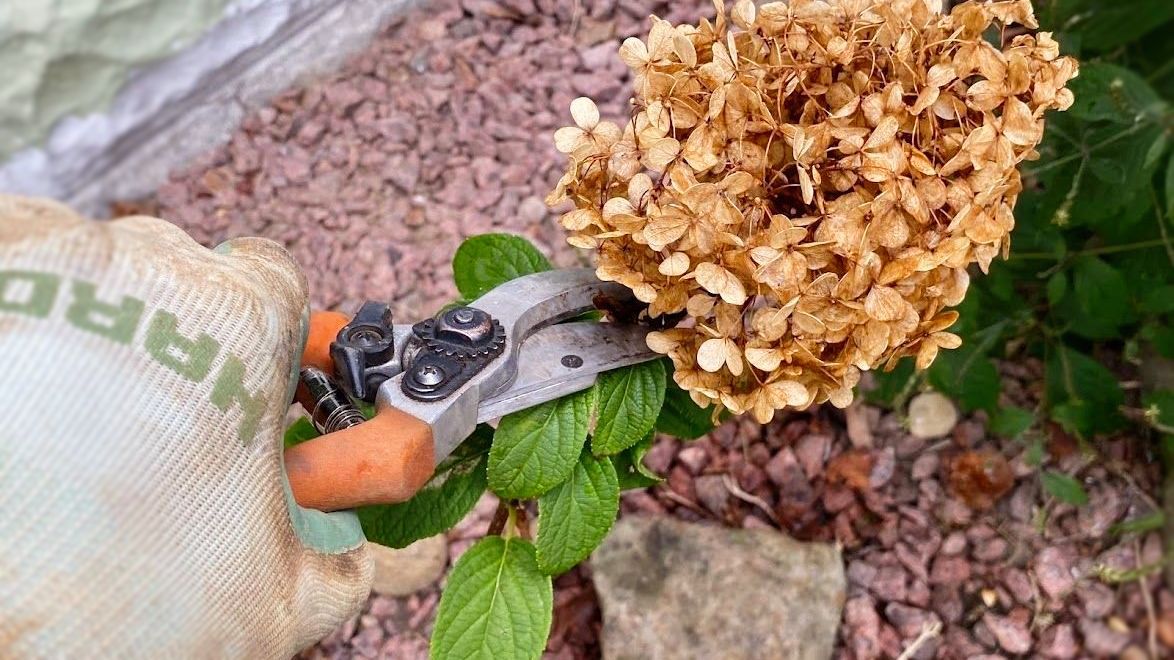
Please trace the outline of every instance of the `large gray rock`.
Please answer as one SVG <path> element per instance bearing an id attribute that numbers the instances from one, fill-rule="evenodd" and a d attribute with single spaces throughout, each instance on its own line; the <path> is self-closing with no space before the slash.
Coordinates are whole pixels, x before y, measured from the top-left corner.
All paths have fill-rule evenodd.
<path id="1" fill-rule="evenodd" d="M 604 615 L 603 657 L 610 659 L 767 659 L 786 658 L 823 659 L 831 656 L 845 598 L 846 582 L 839 550 L 833 545 L 801 543 L 772 530 L 739 530 L 685 523 L 669 518 L 627 517 L 622 519 L 592 558 L 593 575 Z"/>

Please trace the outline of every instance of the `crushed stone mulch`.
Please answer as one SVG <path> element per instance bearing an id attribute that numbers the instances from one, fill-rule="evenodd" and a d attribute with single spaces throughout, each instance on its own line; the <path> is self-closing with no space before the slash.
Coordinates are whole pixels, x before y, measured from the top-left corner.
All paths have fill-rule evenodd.
<path id="1" fill-rule="evenodd" d="M 1117 657 L 1136 659 L 1174 654 L 1174 595 L 1155 569 L 1166 553 L 1157 533 L 1120 533 L 1119 524 L 1154 511 L 1160 476 L 1152 448 L 1127 435 L 1101 443 L 1097 462 L 1058 429 L 1047 429 L 1045 467 L 1077 477 L 1091 495 L 1088 506 L 1074 507 L 1046 495 L 1028 443 L 993 437 L 982 414 L 965 416 L 945 439 L 927 440 L 910 435 L 898 414 L 859 404 L 844 412 L 824 407 L 788 415 L 766 426 L 735 419 L 693 444 L 661 437 L 646 462 L 667 478 L 659 487 L 625 494 L 623 510 L 740 527 L 772 527 L 806 540 L 834 541 L 843 545 L 849 586 L 837 652 L 838 658 Z M 308 273 L 315 307 L 353 312 L 364 299 L 388 300 L 399 319 L 422 318 L 456 296 L 448 263 L 462 238 L 498 230 L 528 236 L 561 267 L 587 261 L 570 248 L 543 199 L 562 173 L 566 161 L 553 148 L 551 133 L 569 122 L 569 101 L 582 94 L 597 100 L 604 118 L 626 117 L 630 77 L 615 53 L 623 37 L 645 33 L 650 12 L 680 23 L 711 12 L 710 0 L 439 0 L 404 14 L 337 74 L 285 92 L 250 115 L 228 141 L 171 176 L 152 198 L 116 207 L 115 213 L 148 212 L 171 220 L 209 246 L 236 236 L 266 236 L 284 244 Z M 437 586 L 403 599 L 372 595 L 363 612 L 301 657 L 424 658 L 440 591 Z M 600 613 L 586 565 L 556 579 L 555 618 L 547 658 L 598 658 Z M 1040 396 L 1039 364 L 1003 364 L 1004 403 L 1032 408 Z M 449 533 L 452 560 L 484 533 L 497 503 L 488 495 L 466 521 Z"/>

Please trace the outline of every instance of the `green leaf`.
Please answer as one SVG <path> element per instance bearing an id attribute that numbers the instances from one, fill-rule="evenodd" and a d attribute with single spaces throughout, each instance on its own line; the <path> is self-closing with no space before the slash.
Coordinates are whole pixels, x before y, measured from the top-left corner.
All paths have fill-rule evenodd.
<path id="1" fill-rule="evenodd" d="M 1065 272 L 1061 271 L 1055 273 L 1048 279 L 1046 287 L 1046 293 L 1049 304 L 1056 307 L 1063 299 L 1068 287 L 1068 279 Z"/>
<path id="2" fill-rule="evenodd" d="M 1166 218 L 1170 220 L 1174 220 L 1174 158 L 1171 158 L 1167 164 L 1165 180 L 1166 208 Z"/>
<path id="3" fill-rule="evenodd" d="M 418 540 L 439 534 L 455 526 L 476 504 L 486 489 L 486 459 L 492 429 L 481 427 L 463 444 L 459 454 L 442 464 L 427 484 L 411 499 L 403 503 L 361 507 L 357 511 L 364 533 L 369 541 L 394 548 L 403 548 Z"/>
<path id="4" fill-rule="evenodd" d="M 1143 403 L 1147 420 L 1156 427 L 1163 427 L 1167 429 L 1174 428 L 1174 390 L 1161 389 L 1144 394 Z"/>
<path id="5" fill-rule="evenodd" d="M 1035 422 L 1035 416 L 1033 412 L 1022 408 L 1012 406 L 998 409 L 991 418 L 990 425 L 990 430 L 997 435 L 1010 438 L 1017 438 L 1029 429 Z"/>
<path id="6" fill-rule="evenodd" d="M 535 660 L 543 654 L 552 621 L 553 593 L 551 579 L 539 571 L 533 545 L 519 538 L 506 539 L 494 536 L 482 539 L 463 554 L 450 574 L 440 603 L 431 643 L 430 657 L 437 660 L 453 658 L 487 660 Z"/>
<path id="7" fill-rule="evenodd" d="M 622 452 L 611 457 L 612 462 L 617 474 L 619 486 L 622 491 L 626 490 L 647 488 L 660 483 L 663 479 L 642 463 L 644 457 L 653 444 L 655 433 L 651 432 L 635 445 Z"/>
<path id="8" fill-rule="evenodd" d="M 528 241 L 523 237 L 507 234 L 485 234 L 469 238 L 460 245 L 453 259 L 454 278 L 458 289 L 465 299 L 474 300 L 499 285 L 524 275 L 551 270 L 551 263 Z"/>
<path id="9" fill-rule="evenodd" d="M 1104 366 L 1085 355 L 1062 344 L 1053 344 L 1049 348 L 1046 364 L 1047 398 L 1053 418 L 1059 422 L 1069 424 L 1072 431 L 1086 437 L 1095 433 L 1112 431 L 1120 426 L 1121 418 L 1117 408 L 1124 402 L 1124 395 L 1114 374 Z"/>
<path id="10" fill-rule="evenodd" d="M 1174 359 L 1174 327 L 1155 322 L 1144 324 L 1139 332 L 1139 336 L 1152 344 L 1159 354 L 1168 359 Z"/>
<path id="11" fill-rule="evenodd" d="M 690 440 L 698 438 L 710 432 L 714 427 L 712 419 L 712 408 L 703 408 L 694 403 L 688 394 L 671 380 L 667 379 L 663 405 L 654 428 L 659 432 L 682 439 Z"/>
<path id="12" fill-rule="evenodd" d="M 1071 31 L 1058 38 L 1065 46 L 1077 36 L 1083 48 L 1096 51 L 1108 51 L 1133 42 L 1160 26 L 1174 16 L 1171 4 L 1166 0 L 1053 0 L 1041 8 L 1041 23 L 1048 29 Z M 1049 3 L 1054 8 L 1049 14 L 1045 9 Z"/>
<path id="13" fill-rule="evenodd" d="M 620 489 L 616 472 L 609 458 L 597 458 L 585 451 L 568 479 L 539 498 L 539 522 L 536 543 L 538 565 L 543 572 L 551 575 L 563 573 L 588 557 L 610 530 L 618 514 Z"/>
<path id="14" fill-rule="evenodd" d="M 1068 112 L 1072 118 L 1087 121 L 1108 121 L 1120 124 L 1132 125 L 1136 122 L 1139 115 L 1158 116 L 1165 103 L 1143 78 L 1129 69 L 1105 62 L 1086 62 L 1081 64 L 1079 76 L 1069 83 L 1075 98 Z M 1147 141 L 1145 147 L 1149 146 L 1153 141 Z"/>
<path id="15" fill-rule="evenodd" d="M 596 426 L 591 441 L 592 452 L 598 455 L 610 455 L 615 454 L 637 443 L 653 429 L 664 402 L 666 385 L 665 368 L 659 359 L 603 373 L 597 382 L 596 391 L 598 405 Z"/>
<path id="16" fill-rule="evenodd" d="M 1164 524 L 1165 519 L 1163 511 L 1156 511 L 1149 514 L 1121 522 L 1110 527 L 1109 534 L 1120 535 L 1132 533 L 1143 534 L 1161 529 Z"/>
<path id="17" fill-rule="evenodd" d="M 999 338 L 1007 324 L 1004 320 L 974 334 L 957 349 L 940 352 L 934 362 L 927 371 L 928 380 L 935 389 L 958 402 L 967 411 L 982 409 L 992 412 L 996 408 L 1001 385 L 996 365 L 986 354 Z"/>
<path id="18" fill-rule="evenodd" d="M 1074 295 L 1059 308 L 1058 314 L 1068 322 L 1071 331 L 1091 339 L 1105 339 L 1117 336 L 1120 326 L 1129 321 L 1132 316 L 1129 307 L 1129 291 L 1124 279 L 1120 273 L 1102 259 L 1092 256 L 1081 256 L 1075 260 L 1073 268 L 1073 287 Z"/>
<path id="19" fill-rule="evenodd" d="M 1061 501 L 1078 506 L 1082 506 L 1088 503 L 1088 496 L 1082 485 L 1072 477 L 1056 471 L 1046 471 L 1041 474 L 1041 481 L 1044 488 L 1047 492 Z"/>
<path id="20" fill-rule="evenodd" d="M 287 449 L 301 443 L 319 436 L 320 434 L 307 417 L 301 417 L 288 427 L 284 435 L 284 447 Z"/>
<path id="21" fill-rule="evenodd" d="M 913 359 L 900 359 L 891 372 L 886 372 L 878 370 L 872 372 L 874 387 L 865 393 L 866 399 L 870 402 L 890 408 L 895 408 L 900 403 L 899 399 L 911 391 L 920 375 L 916 372 Z"/>
<path id="22" fill-rule="evenodd" d="M 1168 285 L 1152 289 L 1143 293 L 1140 302 L 1140 307 L 1143 312 L 1154 314 L 1166 314 L 1174 312 L 1174 285 Z"/>
<path id="23" fill-rule="evenodd" d="M 539 496 L 567 479 L 574 467 L 587 437 L 590 402 L 593 395 L 591 389 L 508 415 L 501 420 L 495 433 L 488 463 L 488 480 L 490 488 L 501 497 L 509 499 L 522 499 Z"/>

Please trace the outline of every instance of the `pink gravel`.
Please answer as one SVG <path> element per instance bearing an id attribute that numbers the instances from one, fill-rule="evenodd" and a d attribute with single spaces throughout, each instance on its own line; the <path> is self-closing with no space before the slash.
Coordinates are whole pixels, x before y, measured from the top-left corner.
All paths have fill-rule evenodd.
<path id="1" fill-rule="evenodd" d="M 649 12 L 684 22 L 711 11 L 710 0 L 462 0 L 438 0 L 402 16 L 337 74 L 289 91 L 250 115 L 229 141 L 173 175 L 152 199 L 118 206 L 117 213 L 147 211 L 176 222 L 208 246 L 236 236 L 265 235 L 284 244 L 308 273 L 316 308 L 353 311 L 364 298 L 388 300 L 401 320 L 421 318 L 455 296 L 448 262 L 463 237 L 493 230 L 528 236 L 560 266 L 587 260 L 569 248 L 542 199 L 562 173 L 565 159 L 552 148 L 551 133 L 569 121 L 568 103 L 579 94 L 596 98 L 605 117 L 625 117 L 629 76 L 614 53 L 623 37 L 644 32 Z M 1174 595 L 1155 572 L 1123 581 L 1111 577 L 1160 561 L 1164 551 L 1157 533 L 1117 536 L 1113 525 L 1151 512 L 1160 473 L 1137 438 L 1116 437 L 1098 446 L 1104 460 L 1090 465 L 1075 451 L 1047 466 L 1079 477 L 1093 497 L 1081 510 L 1045 497 L 1021 443 L 992 437 L 981 414 L 962 419 L 950 438 L 931 443 L 906 433 L 899 415 L 861 405 L 844 413 L 826 408 L 792 414 L 765 427 L 737 419 L 691 445 L 661 437 L 645 462 L 667 478 L 663 485 L 625 495 L 623 509 L 742 527 L 777 527 L 797 538 L 842 543 L 850 583 L 837 658 L 895 658 L 922 637 L 911 657 L 1149 657 L 1151 625 L 1159 655 L 1170 656 L 1174 639 Z M 362 613 L 301 657 L 425 658 L 439 591 L 436 587 L 403 599 L 372 596 Z M 557 579 L 555 623 L 547 658 L 598 658 L 599 613 L 587 566 Z M 950 489 L 956 458 L 980 449 L 1008 459 L 1011 489 L 988 509 L 975 509 Z M 1003 364 L 1006 403 L 1032 408 L 1041 388 L 1039 364 Z M 454 561 L 487 527 L 495 504 L 489 496 L 465 522 L 448 534 Z M 1072 442 L 1052 434 L 1053 448 Z M 922 634 L 941 623 L 939 635 Z"/>

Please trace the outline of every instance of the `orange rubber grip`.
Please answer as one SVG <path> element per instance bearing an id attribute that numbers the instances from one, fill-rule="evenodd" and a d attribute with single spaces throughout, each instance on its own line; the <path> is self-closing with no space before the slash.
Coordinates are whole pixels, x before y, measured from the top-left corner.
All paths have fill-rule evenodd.
<path id="1" fill-rule="evenodd" d="M 286 450 L 285 462 L 288 479 L 296 501 L 304 507 L 328 511 L 347 509 L 365 505 L 401 502 L 411 498 L 432 476 L 434 469 L 434 448 L 431 428 L 424 422 L 408 414 L 388 407 L 365 423 L 304 442 Z"/>
<path id="2" fill-rule="evenodd" d="M 314 366 L 328 374 L 334 374 L 334 367 L 330 352 L 330 346 L 335 340 L 340 330 L 351 321 L 346 315 L 336 312 L 313 312 L 310 317 L 308 335 L 302 358 L 302 366 Z"/>
<path id="3" fill-rule="evenodd" d="M 285 453 L 285 465 L 292 492 L 300 506 L 326 511 L 342 510 L 364 505 L 402 502 L 412 497 L 432 476 L 434 469 L 434 446 L 431 429 L 427 423 L 397 409 L 387 408 L 379 411 L 373 419 L 354 427 L 322 436 L 287 449 Z M 350 320 L 344 315 L 332 312 L 316 312 L 311 315 L 307 341 L 301 364 L 316 367 L 328 373 L 334 370 L 329 348 L 339 332 Z M 305 387 L 299 387 L 298 398 L 304 404 L 314 405 L 305 400 Z"/>

